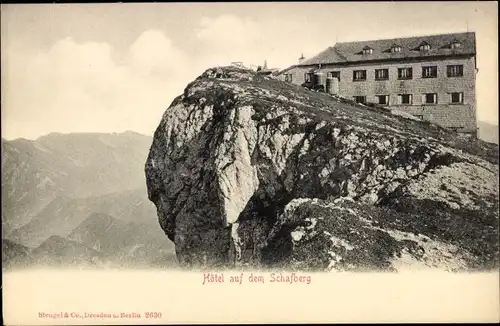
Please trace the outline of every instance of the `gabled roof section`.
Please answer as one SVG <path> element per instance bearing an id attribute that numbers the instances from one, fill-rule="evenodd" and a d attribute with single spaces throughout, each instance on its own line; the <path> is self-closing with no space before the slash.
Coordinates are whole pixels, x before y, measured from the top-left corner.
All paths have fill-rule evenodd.
<path id="1" fill-rule="evenodd" d="M 278 74 L 280 75 L 287 72 L 288 71 L 292 69 L 297 67 L 299 65 L 294 65 L 290 66 L 279 71 Z"/>
<path id="2" fill-rule="evenodd" d="M 391 46 L 381 52 L 386 53 L 393 53 L 393 49 L 395 52 L 397 48 L 398 53 L 402 48 L 401 45 L 396 43 L 393 43 Z"/>
<path id="3" fill-rule="evenodd" d="M 417 51 L 421 51 L 422 49 L 428 50 L 433 47 L 428 43 L 426 41 L 422 41 L 415 49 L 412 50 Z M 427 46 L 427 49 L 426 48 Z"/>
<path id="4" fill-rule="evenodd" d="M 461 47 L 463 47 L 463 42 L 455 38 L 456 39 L 451 40 L 449 43 L 444 45 L 443 48 L 451 49 L 455 49 L 458 47 L 456 47 L 457 45 Z M 455 48 L 453 47 L 455 44 Z"/>
<path id="5" fill-rule="evenodd" d="M 370 56 L 373 52 L 373 48 L 369 47 L 370 46 L 365 46 L 359 54 L 370 54 Z"/>
<path id="6" fill-rule="evenodd" d="M 298 66 L 335 63 L 344 63 L 365 61 L 395 59 L 414 58 L 433 56 L 441 56 L 462 54 L 465 55 L 472 55 L 476 54 L 475 37 L 475 32 L 448 34 L 402 38 L 366 41 L 337 43 L 334 47 L 330 47 L 313 57 L 302 62 Z M 419 46 L 423 43 L 430 45 L 430 50 L 426 51 L 419 51 Z M 362 55 L 364 48 L 372 48 L 373 52 L 370 56 Z M 455 41 L 461 42 L 462 47 L 452 49 L 450 45 Z M 392 46 L 401 46 L 401 52 L 391 52 Z"/>
<path id="7" fill-rule="evenodd" d="M 324 64 L 332 62 L 339 62 L 347 60 L 347 58 L 342 55 L 342 54 L 338 52 L 338 50 L 333 47 L 328 47 L 327 49 L 321 52 L 315 56 L 302 62 L 299 66 L 305 65 L 316 64 Z"/>
<path id="8" fill-rule="evenodd" d="M 419 51 L 426 47 L 426 46 L 430 48 L 429 49 L 432 47 L 428 42 L 424 41 L 423 41 L 414 49 L 412 50 L 417 51 Z"/>

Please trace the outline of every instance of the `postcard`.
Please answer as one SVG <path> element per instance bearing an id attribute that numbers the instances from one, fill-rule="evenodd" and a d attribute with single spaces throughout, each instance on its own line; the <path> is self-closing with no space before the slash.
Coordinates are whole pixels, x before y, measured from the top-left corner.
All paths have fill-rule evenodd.
<path id="1" fill-rule="evenodd" d="M 500 318 L 499 279 L 498 10 L 497 2 L 401 2 L 153 3 L 11 4 L 1 5 L 2 259 L 3 318 L 5 325 L 109 325 L 142 324 L 430 322 L 498 322 Z"/>

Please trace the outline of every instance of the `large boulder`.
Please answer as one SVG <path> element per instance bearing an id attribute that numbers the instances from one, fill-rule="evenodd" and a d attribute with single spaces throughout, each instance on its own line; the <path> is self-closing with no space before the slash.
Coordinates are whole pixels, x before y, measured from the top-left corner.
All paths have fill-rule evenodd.
<path id="1" fill-rule="evenodd" d="M 399 269 L 403 266 L 432 266 L 449 269 L 482 269 L 498 267 L 498 146 L 463 136 L 435 125 L 394 114 L 389 110 L 356 104 L 351 101 L 312 91 L 234 67 L 223 67 L 208 70 L 187 86 L 183 94 L 176 98 L 164 114 L 155 134 L 146 165 L 148 196 L 157 208 L 160 226 L 175 244 L 180 265 L 187 267 L 274 267 L 325 270 Z"/>

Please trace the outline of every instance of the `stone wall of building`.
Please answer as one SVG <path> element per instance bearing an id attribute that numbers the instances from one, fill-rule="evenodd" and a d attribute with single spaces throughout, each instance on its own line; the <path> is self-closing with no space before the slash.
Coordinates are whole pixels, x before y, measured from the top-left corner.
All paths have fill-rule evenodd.
<path id="1" fill-rule="evenodd" d="M 475 56 L 464 58 L 451 58 L 435 60 L 416 60 L 409 62 L 368 63 L 359 63 L 355 65 L 322 65 L 320 71 L 325 73 L 340 71 L 339 94 L 350 99 L 356 96 L 366 96 L 366 102 L 378 103 L 377 95 L 389 95 L 389 106 L 421 117 L 425 120 L 447 127 L 454 128 L 462 132 L 476 132 L 477 127 L 476 118 L 476 104 L 475 85 L 476 73 Z M 292 74 L 292 83 L 301 85 L 304 81 L 305 74 L 315 67 L 296 67 L 284 72 L 280 77 L 285 80 L 284 74 Z M 447 77 L 447 65 L 463 65 L 463 77 Z M 437 66 L 437 78 L 422 78 L 422 66 Z M 404 80 L 398 80 L 398 68 L 404 68 L 412 66 L 412 79 Z M 389 80 L 375 80 L 375 69 L 389 69 Z M 426 93 L 437 93 L 437 104 L 424 104 L 422 96 Z M 412 94 L 412 105 L 398 104 L 398 94 Z M 354 70 L 366 70 L 366 81 L 353 81 L 353 74 Z M 463 104 L 452 104 L 450 93 L 463 92 Z"/>

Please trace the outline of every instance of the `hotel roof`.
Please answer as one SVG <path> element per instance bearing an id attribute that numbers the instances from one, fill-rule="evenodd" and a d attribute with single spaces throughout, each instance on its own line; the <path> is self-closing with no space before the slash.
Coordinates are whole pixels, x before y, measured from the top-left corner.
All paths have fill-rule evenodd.
<path id="1" fill-rule="evenodd" d="M 295 66 L 302 66 L 322 64 L 358 62 L 380 60 L 391 60 L 439 56 L 464 55 L 476 55 L 475 32 L 468 32 L 466 33 L 460 33 L 436 35 L 389 39 L 338 43 L 327 49 Z M 421 50 L 420 46 L 426 44 L 430 45 L 430 50 Z M 374 50 L 370 53 L 364 54 L 362 50 L 369 48 Z M 394 52 L 390 49 L 398 46 L 401 48 L 399 52 Z M 452 43 L 458 43 L 459 47 L 452 47 Z"/>

